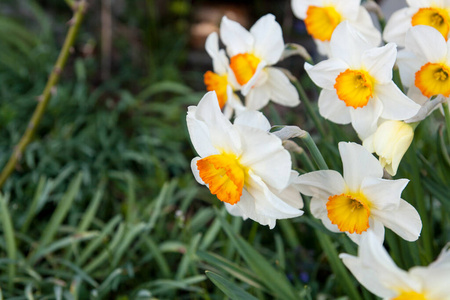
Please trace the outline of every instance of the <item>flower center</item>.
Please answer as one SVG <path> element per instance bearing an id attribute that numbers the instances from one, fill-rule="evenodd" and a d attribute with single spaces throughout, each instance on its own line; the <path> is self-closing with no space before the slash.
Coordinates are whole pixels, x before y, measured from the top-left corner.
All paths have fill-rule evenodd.
<path id="1" fill-rule="evenodd" d="M 208 186 L 211 193 L 216 195 L 219 200 L 233 205 L 239 201 L 242 194 L 245 178 L 246 171 L 239 163 L 235 155 L 227 154 L 220 154 L 218 155 L 212 155 L 197 161 L 197 167 L 199 171 L 199 174 L 202 179 Z"/>
<path id="2" fill-rule="evenodd" d="M 428 7 L 426 8 L 420 8 L 416 14 L 412 17 L 411 22 L 412 26 L 421 25 L 426 25 L 436 28 L 444 37 L 446 41 L 447 39 L 450 28 L 450 18 L 449 14 L 445 9 Z"/>
<path id="3" fill-rule="evenodd" d="M 328 216 L 332 224 L 338 225 L 339 231 L 360 234 L 369 228 L 369 223 L 370 209 L 368 200 L 361 194 L 354 195 L 350 194 L 343 194 L 339 195 L 330 196 L 326 205 L 328 212 Z"/>
<path id="4" fill-rule="evenodd" d="M 336 77 L 336 82 L 334 86 L 338 95 L 339 99 L 345 102 L 346 106 L 351 106 L 354 108 L 362 107 L 366 106 L 369 100 L 373 95 L 373 88 L 375 80 L 365 71 L 361 70 L 356 71 L 348 69 L 340 74 Z"/>
<path id="5" fill-rule="evenodd" d="M 330 41 L 331 37 L 334 30 L 341 21 L 342 19 L 341 15 L 336 11 L 334 7 L 330 6 L 325 7 L 309 6 L 307 10 L 306 17 L 304 21 L 306 26 L 307 31 L 313 38 L 318 39 L 322 41 Z"/>
<path id="6" fill-rule="evenodd" d="M 435 95 L 441 94 L 446 97 L 450 97 L 450 68 L 444 64 L 436 63 L 428 63 L 423 65 L 420 70 L 416 72 L 415 77 L 415 85 L 419 88 L 423 95 L 429 98 Z"/>
<path id="7" fill-rule="evenodd" d="M 230 67 L 233 71 L 236 77 L 236 79 L 240 85 L 244 85 L 252 78 L 256 71 L 257 67 L 261 60 L 253 54 L 248 53 L 238 54 L 230 58 Z"/>
<path id="8" fill-rule="evenodd" d="M 392 299 L 393 300 L 426 300 L 425 296 L 421 293 L 413 292 L 402 292 L 400 295 Z"/>
<path id="9" fill-rule="evenodd" d="M 217 95 L 220 107 L 222 109 L 225 104 L 227 100 L 227 93 L 228 79 L 226 74 L 222 75 L 219 75 L 211 71 L 207 71 L 204 75 L 204 82 L 208 91 L 215 91 Z"/>

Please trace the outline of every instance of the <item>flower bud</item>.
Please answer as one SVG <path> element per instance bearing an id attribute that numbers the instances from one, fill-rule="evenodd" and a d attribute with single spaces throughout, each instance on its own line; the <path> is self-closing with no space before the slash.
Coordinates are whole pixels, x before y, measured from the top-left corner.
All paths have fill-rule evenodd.
<path id="1" fill-rule="evenodd" d="M 412 123 L 413 124 L 406 123 L 402 121 L 388 120 L 379 125 L 375 133 L 370 136 L 363 141 L 363 146 L 372 153 L 374 152 L 378 155 L 380 163 L 390 175 L 394 176 L 397 172 L 398 167 L 403 156 L 409 147 L 414 137 L 414 129 L 416 124 Z"/>

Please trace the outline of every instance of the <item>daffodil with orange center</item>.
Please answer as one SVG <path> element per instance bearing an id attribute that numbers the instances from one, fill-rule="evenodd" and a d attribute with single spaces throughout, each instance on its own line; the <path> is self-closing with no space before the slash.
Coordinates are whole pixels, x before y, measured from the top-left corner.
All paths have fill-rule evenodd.
<path id="1" fill-rule="evenodd" d="M 305 69 L 315 84 L 322 88 L 318 102 L 320 115 L 331 121 L 340 124 L 346 124 L 351 123 L 362 140 L 375 132 L 379 119 L 404 120 L 413 117 L 418 113 L 420 106 L 403 94 L 392 80 L 392 69 L 396 60 L 396 44 L 390 43 L 382 47 L 374 47 L 350 26 L 348 22 L 344 20 L 335 30 L 330 42 L 331 53 L 330 58 L 315 65 L 305 64 Z"/>
<path id="2" fill-rule="evenodd" d="M 448 99 L 450 96 L 450 45 L 438 31 L 430 26 L 419 25 L 410 29 L 406 36 L 405 45 L 405 49 L 399 53 L 398 64 L 402 81 L 406 87 L 409 87 L 408 93 L 414 100 L 422 105 L 426 105 L 430 103 L 429 99 L 439 95 Z"/>
<path id="3" fill-rule="evenodd" d="M 411 28 L 418 25 L 424 25 L 436 29 L 447 41 L 450 35 L 450 1 L 446 0 L 407 0 L 408 7 L 403 8 L 395 12 L 390 18 L 387 23 L 383 33 L 383 37 L 386 41 L 395 43 L 400 46 L 405 46 L 405 39 L 407 31 Z"/>
<path id="4" fill-rule="evenodd" d="M 302 194 L 312 197 L 310 207 L 312 215 L 321 220 L 328 229 L 335 232 L 345 232 L 355 243 L 360 243 L 362 237 L 369 232 L 373 232 L 381 242 L 384 238 L 384 227 L 389 228 L 405 240 L 414 241 L 419 237 L 422 225 L 419 215 L 412 205 L 401 198 L 401 193 L 408 183 L 408 179 L 388 180 L 382 179 L 383 169 L 376 158 L 362 146 L 354 143 L 340 142 L 339 149 L 343 165 L 343 176 L 334 170 L 322 170 L 301 175 L 294 181 L 295 185 Z"/>
<path id="5" fill-rule="evenodd" d="M 356 28 L 367 40 L 371 42 L 373 46 L 378 46 L 381 41 L 381 34 L 374 26 L 371 17 L 365 8 L 361 6 L 361 0 L 291 0 L 292 8 L 295 16 L 304 21 L 308 34 L 312 36 L 318 47 L 319 52 L 323 55 L 330 55 L 329 43 L 332 35 L 335 29 L 341 22 L 346 21 L 350 23 L 352 27 Z"/>
<path id="6" fill-rule="evenodd" d="M 233 124 L 222 114 L 215 92 L 209 92 L 203 98 L 198 105 L 189 107 L 187 117 L 187 126 L 192 143 L 199 156 L 193 159 L 191 163 L 192 172 L 199 183 L 207 186 L 212 194 L 225 204 L 228 211 L 233 215 L 248 218 L 273 228 L 277 219 L 293 218 L 304 214 L 300 209 L 303 205 L 302 199 L 299 193 L 291 183 L 299 174 L 291 169 L 291 158 L 289 152 L 283 148 L 281 139 L 274 134 L 268 132 L 271 127 L 268 121 L 260 112 L 252 111 L 243 112 L 236 117 Z"/>
<path id="7" fill-rule="evenodd" d="M 449 283 L 450 269 L 450 257 L 449 244 L 444 248 L 438 258 L 428 266 L 417 266 L 412 268 L 407 271 L 398 268 L 381 243 L 374 234 L 368 233 L 361 241 L 358 250 L 358 255 L 340 254 L 340 257 L 345 265 L 362 285 L 373 294 L 381 298 L 388 300 L 450 300 L 450 287 Z"/>
<path id="8" fill-rule="evenodd" d="M 298 105 L 300 101 L 296 89 L 290 82 L 288 78 L 280 69 L 272 67 L 281 59 L 285 46 L 283 39 L 281 27 L 276 21 L 273 15 L 269 14 L 260 18 L 248 31 L 238 23 L 227 18 L 223 17 L 220 27 L 220 37 L 226 47 L 227 54 L 230 58 L 230 62 L 229 66 L 238 84 L 242 94 L 245 98 L 245 108 L 253 110 L 258 110 L 264 107 L 270 101 L 286 106 L 292 107 Z"/>
<path id="9" fill-rule="evenodd" d="M 235 93 L 240 87 L 234 75 L 229 66 L 229 61 L 224 50 L 219 49 L 219 38 L 217 33 L 213 32 L 208 36 L 205 44 L 205 48 L 212 60 L 213 66 L 213 71 L 207 71 L 204 75 L 204 81 L 207 91 L 215 91 L 219 102 L 219 105 L 227 118 L 231 118 L 234 110 L 243 110 L 244 108 L 239 98 Z"/>

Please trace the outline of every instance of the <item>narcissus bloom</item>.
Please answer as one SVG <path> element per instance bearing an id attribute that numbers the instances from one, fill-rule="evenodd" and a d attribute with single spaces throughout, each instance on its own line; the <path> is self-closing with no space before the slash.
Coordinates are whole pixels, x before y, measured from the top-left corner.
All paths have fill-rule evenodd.
<path id="1" fill-rule="evenodd" d="M 291 169 L 291 157 L 287 150 L 283 148 L 281 139 L 275 135 L 268 132 L 270 125 L 268 121 L 260 112 L 252 111 L 246 111 L 237 116 L 233 124 L 221 113 L 215 92 L 209 92 L 203 98 L 198 105 L 189 107 L 187 115 L 187 125 L 192 143 L 199 156 L 193 159 L 191 163 L 191 168 L 196 179 L 200 184 L 207 185 L 212 194 L 224 203 L 231 214 L 249 218 L 273 229 L 277 219 L 293 218 L 304 214 L 300 209 L 303 205 L 301 195 L 290 183 L 299 175 Z"/>
<path id="2" fill-rule="evenodd" d="M 411 268 L 408 272 L 397 267 L 392 259 L 374 235 L 368 233 L 359 246 L 357 257 L 347 254 L 341 254 L 340 257 L 343 262 L 361 284 L 371 292 L 379 297 L 388 300 L 450 300 L 450 287 L 449 283 L 450 273 L 450 256 L 449 245 L 443 249 L 437 260 L 426 267 L 419 266 Z"/>
<path id="3" fill-rule="evenodd" d="M 305 62 L 305 68 L 308 74 L 315 83 L 323 89 L 320 94 L 318 102 L 320 114 L 324 117 L 338 124 L 346 124 L 351 123 L 354 128 L 362 139 L 375 132 L 379 118 L 394 120 L 402 120 L 410 118 L 418 113 L 420 106 L 403 94 L 392 80 L 392 71 L 396 58 L 396 44 L 390 43 L 382 47 L 374 47 L 369 43 L 345 21 L 336 28 L 330 42 L 331 52 L 330 58 L 313 66 Z"/>
<path id="4" fill-rule="evenodd" d="M 407 94 L 414 94 L 414 100 L 423 105 L 427 102 L 430 97 L 441 95 L 446 98 L 450 97 L 450 42 L 446 42 L 443 36 L 436 30 L 428 26 L 419 25 L 410 29 L 406 36 L 406 46 L 404 50 L 399 52 L 398 64 L 402 81 L 404 85 L 410 88 Z"/>
<path id="5" fill-rule="evenodd" d="M 414 129 L 417 124 L 409 124 L 401 121 L 389 120 L 382 123 L 378 128 L 375 133 L 370 136 L 363 141 L 363 146 L 370 152 L 375 153 L 378 155 L 381 166 L 385 168 L 388 173 L 393 176 L 396 174 L 398 167 L 403 156 L 411 144 L 414 136 Z"/>
<path id="6" fill-rule="evenodd" d="M 300 101 L 296 89 L 290 82 L 287 76 L 280 70 L 271 66 L 277 63 L 280 59 L 283 53 L 285 47 L 283 39 L 281 27 L 275 20 L 273 15 L 269 14 L 260 18 L 248 31 L 238 23 L 223 17 L 220 27 L 220 37 L 226 47 L 226 50 L 230 58 L 230 67 L 233 71 L 236 79 L 241 87 L 241 92 L 245 97 L 245 106 L 251 110 L 258 110 L 265 106 L 270 100 L 281 105 L 292 107 L 298 105 Z"/>
<path id="7" fill-rule="evenodd" d="M 204 75 L 204 82 L 208 91 L 215 91 L 218 99 L 220 108 L 223 109 L 224 114 L 229 118 L 231 118 L 234 108 L 243 110 L 243 106 L 238 96 L 233 92 L 240 87 L 236 80 L 234 74 L 229 67 L 229 61 L 224 50 L 219 50 L 218 37 L 218 33 L 214 32 L 208 36 L 205 44 L 205 48 L 207 52 L 212 59 L 213 65 L 213 71 L 207 71 Z"/>
<path id="8" fill-rule="evenodd" d="M 361 6 L 361 0 L 292 0 L 291 3 L 294 14 L 297 18 L 304 20 L 307 31 L 314 39 L 318 47 L 319 52 L 323 55 L 329 55 L 330 51 L 329 44 L 331 37 L 336 27 L 342 22 L 346 20 L 354 27 L 374 46 L 378 46 L 381 41 L 381 34 L 374 26 L 371 17 L 365 8 Z"/>
<path id="9" fill-rule="evenodd" d="M 405 37 L 408 30 L 414 26 L 421 25 L 432 27 L 439 31 L 446 41 L 450 35 L 450 0 L 406 0 L 409 7 L 404 8 L 397 11 L 391 16 L 387 23 L 383 33 L 383 37 L 386 41 L 395 43 L 400 46 L 405 46 Z"/>
<path id="10" fill-rule="evenodd" d="M 387 227 L 406 240 L 413 241 L 418 238 L 422 227 L 420 217 L 414 207 L 401 198 L 401 193 L 408 183 L 408 179 L 388 180 L 382 179 L 383 170 L 377 159 L 362 146 L 354 143 L 340 142 L 339 150 L 343 164 L 343 176 L 334 170 L 322 170 L 301 175 L 295 180 L 295 184 L 302 194 L 312 197 L 310 205 L 311 213 L 317 218 L 321 219 L 326 228 L 335 232 L 345 232 L 354 242 L 359 243 L 362 236 L 369 231 L 373 231 L 379 240 L 384 240 L 384 227 Z"/>

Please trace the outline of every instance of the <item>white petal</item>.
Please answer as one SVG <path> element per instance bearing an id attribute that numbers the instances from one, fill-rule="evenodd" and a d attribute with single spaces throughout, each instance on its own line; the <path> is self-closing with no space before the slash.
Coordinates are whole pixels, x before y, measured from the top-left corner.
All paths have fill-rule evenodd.
<path id="1" fill-rule="evenodd" d="M 361 56 L 364 51 L 373 47 L 357 30 L 357 29 L 350 25 L 348 21 L 344 21 L 339 24 L 335 29 L 332 36 L 330 41 L 331 57 L 336 57 L 342 59 L 346 63 L 353 69 L 359 69 Z"/>
<path id="2" fill-rule="evenodd" d="M 335 123 L 340 124 L 347 124 L 351 122 L 350 108 L 346 106 L 345 102 L 339 99 L 337 95 L 335 90 L 329 90 L 323 89 L 320 93 L 318 103 L 320 115 L 329 120 Z"/>
<path id="3" fill-rule="evenodd" d="M 246 96 L 249 92 L 252 89 L 264 83 L 267 78 L 266 70 L 264 69 L 267 65 L 265 61 L 261 61 L 258 65 L 253 75 L 246 84 L 243 85 L 241 91 L 242 95 Z"/>
<path id="4" fill-rule="evenodd" d="M 404 239 L 408 241 L 413 241 L 417 240 L 420 234 L 422 227 L 422 223 L 419 215 L 415 208 L 405 200 L 401 199 L 400 204 L 397 210 L 372 210 L 371 214 L 380 221 L 387 227 Z"/>
<path id="5" fill-rule="evenodd" d="M 396 291 L 404 289 L 408 291 L 413 283 L 406 272 L 398 268 L 393 261 L 380 242 L 372 232 L 367 232 L 367 233 L 361 242 L 358 251 L 358 258 L 356 262 L 348 266 L 351 271 L 360 282 L 371 292 L 381 297 L 393 297 L 397 295 Z M 345 260 L 349 257 L 345 255 L 340 257 L 344 259 L 344 264 L 348 265 Z"/>
<path id="6" fill-rule="evenodd" d="M 396 60 L 397 51 L 396 48 L 396 44 L 390 43 L 382 47 L 373 48 L 368 50 L 363 53 L 361 59 L 363 64 L 370 75 L 375 79 L 378 84 L 382 84 L 386 83 L 391 82 L 392 78 L 392 69 Z"/>
<path id="7" fill-rule="evenodd" d="M 397 59 L 397 63 L 399 70 L 402 83 L 404 86 L 409 87 L 414 86 L 415 77 L 415 73 L 420 69 L 422 65 L 426 64 L 425 58 L 417 57 L 412 51 L 403 50 L 398 52 Z"/>
<path id="8" fill-rule="evenodd" d="M 368 12 L 363 6 L 359 6 L 359 11 L 358 9 L 357 17 L 355 21 L 349 21 L 350 24 L 355 27 L 358 31 L 367 41 L 371 45 L 375 47 L 380 45 L 381 41 L 381 33 L 373 24 L 372 18 Z"/>
<path id="9" fill-rule="evenodd" d="M 213 63 L 213 69 L 215 73 L 220 74 L 226 74 L 227 72 L 228 60 L 224 52 L 219 50 L 218 39 L 218 35 L 216 32 L 212 32 L 207 38 L 205 44 L 205 48 L 207 52 L 212 59 Z"/>
<path id="10" fill-rule="evenodd" d="M 302 20 L 304 20 L 306 17 L 306 13 L 309 6 L 311 5 L 322 6 L 316 2 L 319 2 L 316 0 L 292 0 L 291 3 L 291 5 L 294 15 L 298 18 Z"/>
<path id="11" fill-rule="evenodd" d="M 244 53 L 251 52 L 253 48 L 254 40 L 253 36 L 243 27 L 238 23 L 229 19 L 225 15 L 222 19 L 220 26 L 220 36 L 223 42 L 227 49 L 227 53 L 231 57 L 240 53 Z"/>
<path id="12" fill-rule="evenodd" d="M 385 229 L 382 223 L 370 217 L 369 220 L 369 227 L 366 231 L 361 233 L 361 234 L 345 232 L 346 234 L 352 241 L 358 245 L 360 245 L 362 241 L 369 232 L 373 233 L 379 241 L 381 244 L 384 240 L 385 233 Z"/>
<path id="13" fill-rule="evenodd" d="M 346 185 L 344 180 L 342 176 L 337 171 L 331 170 L 322 170 L 320 171 L 316 171 L 304 174 L 295 179 L 294 184 L 302 194 L 325 200 L 328 201 L 329 196 L 338 195 L 344 193 L 346 189 Z"/>
<path id="14" fill-rule="evenodd" d="M 420 110 L 421 106 L 409 98 L 391 81 L 390 83 L 375 86 L 375 97 L 381 101 L 383 105 L 383 111 L 381 115 L 382 118 L 393 120 L 404 120 L 412 117 L 416 115 Z"/>
<path id="15" fill-rule="evenodd" d="M 271 125 L 267 119 L 261 112 L 248 110 L 238 115 L 235 120 L 234 123 L 235 124 L 247 126 L 255 128 L 260 129 L 267 132 L 271 129 Z"/>
<path id="16" fill-rule="evenodd" d="M 332 224 L 330 219 L 328 217 L 328 212 L 326 208 L 326 203 L 328 200 L 319 199 L 314 197 L 311 200 L 310 205 L 310 209 L 311 213 L 315 218 L 320 219 L 325 227 L 329 230 L 336 233 L 342 232 L 339 229 L 337 225 Z"/>
<path id="17" fill-rule="evenodd" d="M 291 83 L 288 78 L 283 72 L 278 69 L 270 67 L 266 69 L 268 74 L 268 78 L 266 82 L 267 88 L 270 92 L 270 99 L 274 102 L 286 106 L 290 107 L 297 106 L 300 102 L 298 94 L 296 89 Z"/>
<path id="18" fill-rule="evenodd" d="M 406 37 L 406 48 L 410 51 L 414 52 L 417 56 L 421 57 L 425 57 L 428 62 L 435 63 L 443 62 L 447 55 L 447 47 L 446 42 L 442 34 L 435 29 L 429 26 L 421 25 L 417 25 L 412 28 L 407 32 Z"/>
<path id="19" fill-rule="evenodd" d="M 280 139 L 274 135 L 265 131 L 258 129 L 240 125 L 235 125 L 239 132 L 242 138 L 242 142 L 243 152 L 240 158 L 240 164 L 249 168 L 267 184 L 276 189 L 284 189 L 287 185 L 290 177 L 291 167 L 291 158 L 289 152 L 283 148 L 282 144 Z"/>
<path id="20" fill-rule="evenodd" d="M 248 94 L 246 95 L 245 100 L 245 104 L 248 109 L 253 110 L 259 110 L 268 104 L 268 103 L 270 99 L 270 92 L 267 85 L 262 85 L 262 86 L 256 87 L 250 90 Z"/>
<path id="21" fill-rule="evenodd" d="M 199 175 L 199 171 L 197 166 L 197 162 L 202 158 L 198 157 L 195 157 L 195 158 L 191 160 L 191 169 L 193 173 L 194 177 L 199 184 L 206 185 Z"/>
<path id="22" fill-rule="evenodd" d="M 190 107 L 188 111 L 187 120 L 187 124 L 192 143 L 198 154 L 203 157 L 218 153 L 218 150 L 213 150 L 213 148 L 218 149 L 230 153 L 240 154 L 240 139 L 238 134 L 228 119 L 221 112 L 215 92 L 208 92 L 199 103 L 197 107 Z"/>
<path id="23" fill-rule="evenodd" d="M 417 12 L 418 8 L 402 8 L 392 14 L 387 23 L 383 32 L 383 39 L 389 42 L 393 42 L 400 46 L 405 47 L 405 39 L 407 31 L 412 27 L 411 20 L 413 15 Z"/>
<path id="24" fill-rule="evenodd" d="M 303 211 L 297 209 L 289 205 L 270 191 L 266 184 L 264 183 L 262 179 L 257 176 L 250 171 L 249 174 L 249 180 L 247 190 L 254 199 L 255 203 L 255 209 L 256 215 L 263 215 L 263 216 L 275 219 L 280 219 L 291 218 L 299 216 L 303 214 Z M 248 217 L 253 219 L 252 216 L 247 214 Z M 241 201 L 236 204 L 237 206 Z"/>
<path id="25" fill-rule="evenodd" d="M 305 63 L 304 67 L 309 76 L 316 85 L 324 89 L 333 90 L 335 85 L 337 76 L 349 68 L 347 64 L 343 60 L 339 58 L 330 58 L 330 59 L 322 61 L 317 64 L 313 66 L 307 63 Z"/>
<path id="26" fill-rule="evenodd" d="M 379 178 L 375 178 L 371 177 L 364 179 L 361 185 L 361 191 L 367 198 L 371 203 L 372 209 L 381 210 L 395 210 L 399 208 L 402 192 L 410 180 L 406 179 L 390 180 Z"/>
<path id="27" fill-rule="evenodd" d="M 361 140 L 363 140 L 375 132 L 377 128 L 378 119 L 379 119 L 383 111 L 383 103 L 376 98 L 371 98 L 366 106 L 360 108 L 354 109 L 352 108 L 349 110 L 352 122 L 352 125 L 358 134 Z"/>
<path id="28" fill-rule="evenodd" d="M 343 165 L 343 177 L 348 187 L 351 192 L 359 192 L 360 187 L 362 182 L 365 177 L 370 177 L 381 178 L 383 175 L 383 170 L 378 161 L 375 157 L 362 146 L 355 143 L 340 142 L 338 146 Z"/>
<path id="29" fill-rule="evenodd" d="M 268 65 L 276 64 L 279 60 L 283 52 L 284 48 L 284 44 L 281 27 L 275 20 L 275 17 L 271 14 L 267 14 L 259 19 L 252 27 L 250 31 L 254 38 L 254 54 L 261 59 L 266 61 Z"/>
<path id="30" fill-rule="evenodd" d="M 347 0 L 345 1 L 335 0 L 330 1 L 333 3 L 336 10 L 346 19 L 356 19 L 356 17 L 358 13 L 361 2 L 361 0 Z"/>
<path id="31" fill-rule="evenodd" d="M 395 297 L 396 293 L 383 285 L 378 278 L 380 275 L 374 270 L 368 267 L 363 265 L 361 258 L 344 253 L 339 255 L 346 267 L 350 270 L 353 275 L 365 288 L 378 297 L 387 298 Z"/>
<path id="32" fill-rule="evenodd" d="M 271 191 L 273 193 L 282 200 L 289 205 L 295 208 L 299 209 L 303 208 L 304 205 L 303 200 L 300 193 L 293 183 L 298 176 L 298 173 L 295 171 L 291 171 L 291 174 L 288 185 L 284 190 L 278 191 L 269 188 Z"/>

